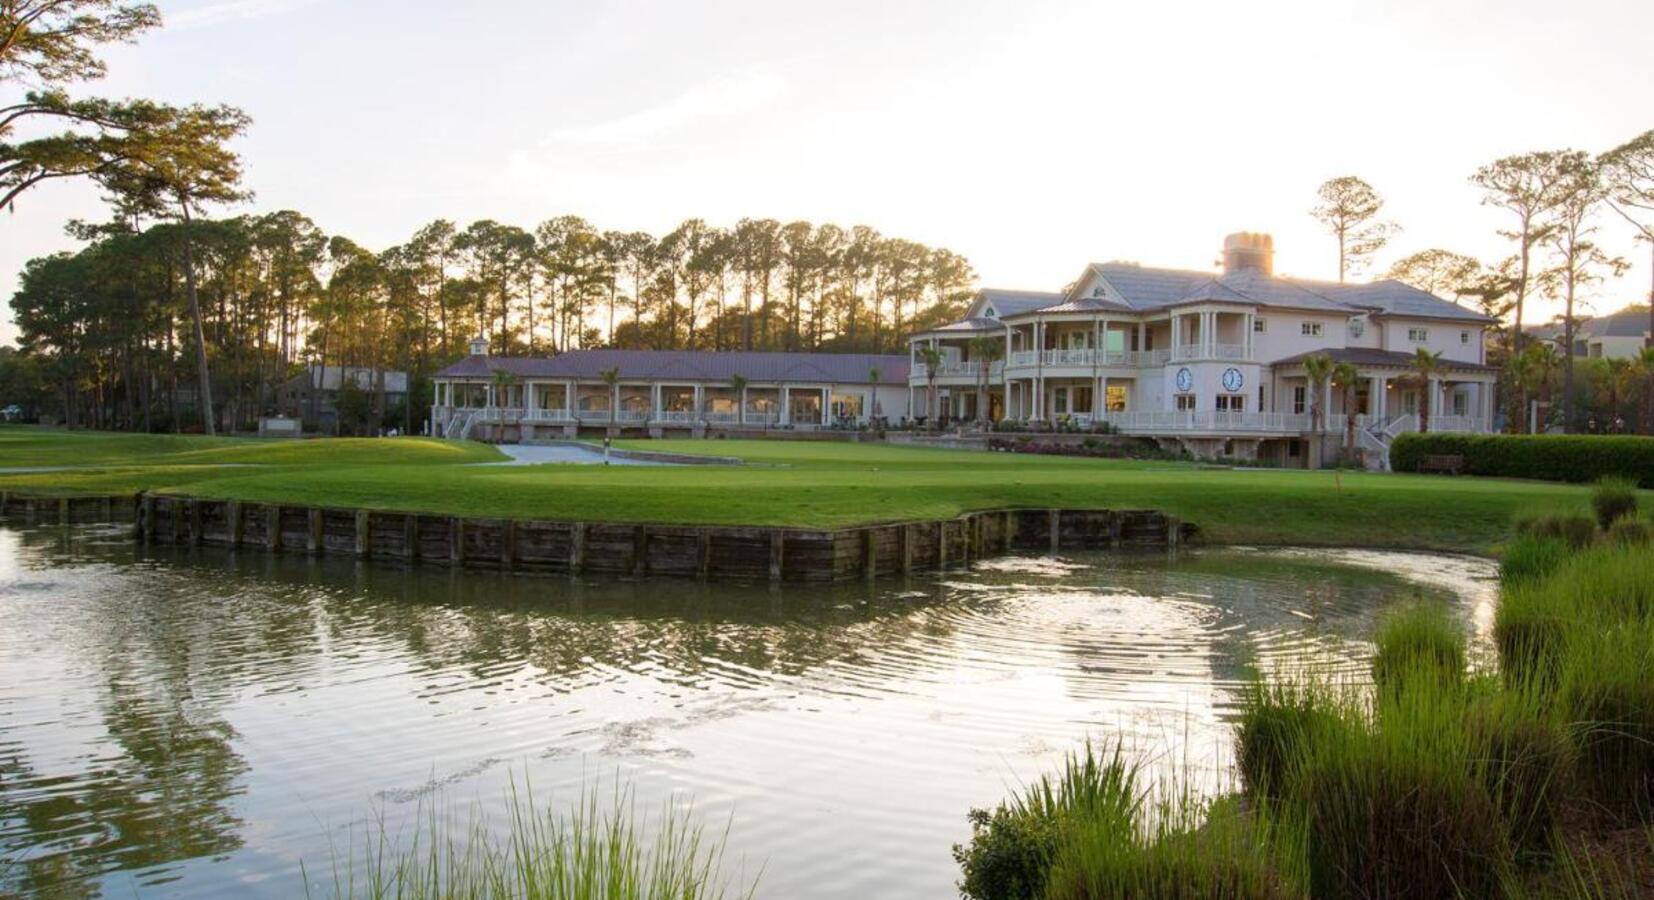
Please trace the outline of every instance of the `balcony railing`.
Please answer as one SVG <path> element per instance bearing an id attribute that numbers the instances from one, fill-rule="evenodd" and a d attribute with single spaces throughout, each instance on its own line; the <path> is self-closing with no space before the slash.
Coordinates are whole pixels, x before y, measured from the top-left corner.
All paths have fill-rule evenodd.
<path id="1" fill-rule="evenodd" d="M 1172 357 L 1169 350 L 1130 351 L 1126 350 L 1059 349 L 1040 351 L 1019 351 L 1010 355 L 1009 366 L 1014 369 L 1040 366 L 1049 368 L 1072 367 L 1119 367 L 1136 368 L 1151 367 L 1165 364 Z"/>
<path id="2" fill-rule="evenodd" d="M 1211 359 L 1240 361 L 1248 358 L 1245 344 L 1228 344 L 1221 343 L 1213 345 L 1191 344 L 1178 345 L 1174 359 L 1183 360 Z"/>
<path id="3" fill-rule="evenodd" d="M 948 362 L 937 367 L 937 377 L 981 377 L 981 362 Z M 910 371 L 910 380 L 928 381 L 928 367 L 922 363 L 914 363 Z M 989 367 L 989 378 L 999 377 L 1003 372 L 1004 361 L 993 361 Z"/>
<path id="4" fill-rule="evenodd" d="M 1101 419 L 1125 433 L 1195 432 L 1240 433 L 1300 433 L 1310 428 L 1309 417 L 1302 414 L 1211 411 L 1135 411 L 1105 413 Z"/>

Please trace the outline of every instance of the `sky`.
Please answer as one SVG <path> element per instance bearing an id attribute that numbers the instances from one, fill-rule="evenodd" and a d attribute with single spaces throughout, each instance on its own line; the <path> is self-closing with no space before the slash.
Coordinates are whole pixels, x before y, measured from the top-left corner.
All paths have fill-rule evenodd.
<path id="1" fill-rule="evenodd" d="M 255 122 L 240 144 L 254 201 L 223 213 L 299 209 L 327 231 L 382 250 L 434 219 L 495 219 L 528 227 L 560 214 L 581 214 L 599 227 L 664 233 L 689 216 L 728 226 L 744 216 L 860 224 L 965 254 L 986 286 L 1058 290 L 1093 260 L 1200 269 L 1211 267 L 1226 232 L 1272 232 L 1279 274 L 1335 279 L 1337 246 L 1308 212 L 1324 179 L 1353 173 L 1374 185 L 1387 201 L 1383 215 L 1403 227 L 1377 263 L 1436 246 L 1494 261 L 1511 253 L 1505 213 L 1483 205 L 1467 177 L 1480 165 L 1510 153 L 1572 147 L 1599 153 L 1654 127 L 1653 3 L 1642 0 L 1528 0 L 1235 2 L 1011 0 L 705 0 L 698 2 L 599 0 L 161 0 L 165 28 L 106 53 L 110 75 L 82 92 L 240 106 Z M 27 258 L 76 247 L 63 223 L 107 216 L 93 187 L 57 183 L 28 193 L 0 222 L 0 293 L 9 298 Z M 1592 288 L 1586 309 L 1604 313 L 1649 296 L 1649 251 L 1613 213 L 1602 214 L 1599 243 L 1635 264 L 1623 278 Z M 16 335 L 6 309 L 0 341 Z"/>

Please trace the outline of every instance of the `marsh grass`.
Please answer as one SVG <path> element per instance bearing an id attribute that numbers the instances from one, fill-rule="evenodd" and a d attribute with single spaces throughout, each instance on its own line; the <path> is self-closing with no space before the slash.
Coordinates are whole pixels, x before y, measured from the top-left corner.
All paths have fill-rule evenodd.
<path id="1" fill-rule="evenodd" d="M 1515 531 L 1518 536 L 1528 536 L 1558 540 L 1575 549 L 1580 549 L 1588 546 L 1596 539 L 1597 523 L 1588 515 L 1571 513 L 1545 512 L 1519 519 L 1516 523 Z"/>
<path id="2" fill-rule="evenodd" d="M 1629 479 L 1614 476 L 1600 478 L 1594 485 L 1591 492 L 1591 504 L 1599 526 L 1605 531 L 1618 519 L 1635 515 L 1638 504 L 1638 496 L 1636 484 Z"/>
<path id="3" fill-rule="evenodd" d="M 1565 562 L 1576 550 L 1569 543 L 1560 539 L 1532 533 L 1520 533 L 1506 544 L 1500 560 L 1500 581 L 1507 586 L 1541 579 L 1553 572 Z"/>
<path id="4" fill-rule="evenodd" d="M 1391 608 L 1380 618 L 1375 635 L 1375 653 L 1372 663 L 1372 673 L 1376 684 L 1385 689 L 1398 690 L 1414 678 L 1427 678 L 1444 687 L 1456 687 L 1464 681 L 1466 668 L 1466 636 L 1446 604 L 1440 601 L 1416 598 Z"/>
<path id="5" fill-rule="evenodd" d="M 538 802 L 528 788 L 519 789 L 514 782 L 505 799 L 502 827 L 494 828 L 478 806 L 462 812 L 424 803 L 407 828 L 392 828 L 381 814 L 360 834 L 352 830 L 352 847 L 334 854 L 326 895 L 341 900 L 464 900 L 717 900 L 753 897 L 756 881 L 741 885 L 721 867 L 728 831 L 709 835 L 686 804 L 668 801 L 653 819 L 639 809 L 631 789 L 617 783 L 608 798 L 599 786 L 589 786 L 567 810 Z"/>

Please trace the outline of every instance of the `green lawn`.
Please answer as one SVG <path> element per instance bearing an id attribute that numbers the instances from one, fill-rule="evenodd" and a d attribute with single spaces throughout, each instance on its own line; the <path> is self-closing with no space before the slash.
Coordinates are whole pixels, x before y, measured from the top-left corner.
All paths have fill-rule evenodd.
<path id="1" fill-rule="evenodd" d="M 1403 547 L 1485 551 L 1507 535 L 1511 519 L 1522 512 L 1586 507 L 1586 488 L 1559 484 L 1435 476 L 1205 468 L 1179 463 L 1090 460 L 821 442 L 709 441 L 623 441 L 618 446 L 737 456 L 750 463 L 742 467 L 659 467 L 552 465 L 517 467 L 470 467 L 453 464 L 498 459 L 492 447 L 409 438 L 287 442 L 114 435 L 0 428 L 0 466 L 84 464 L 74 471 L 0 475 L 0 489 L 93 492 L 170 491 L 215 498 L 424 511 L 462 515 L 625 521 L 826 526 L 951 516 L 970 509 L 1005 507 L 1153 507 L 1198 524 L 1212 542 Z"/>

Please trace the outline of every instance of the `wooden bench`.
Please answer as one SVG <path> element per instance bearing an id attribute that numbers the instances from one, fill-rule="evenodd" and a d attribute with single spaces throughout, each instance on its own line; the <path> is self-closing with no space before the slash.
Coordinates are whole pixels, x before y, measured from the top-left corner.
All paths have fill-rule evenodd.
<path id="1" fill-rule="evenodd" d="M 1464 464 L 1464 456 L 1455 454 L 1434 454 L 1424 456 L 1418 467 L 1418 473 L 1437 472 L 1455 475 L 1461 474 Z"/>

